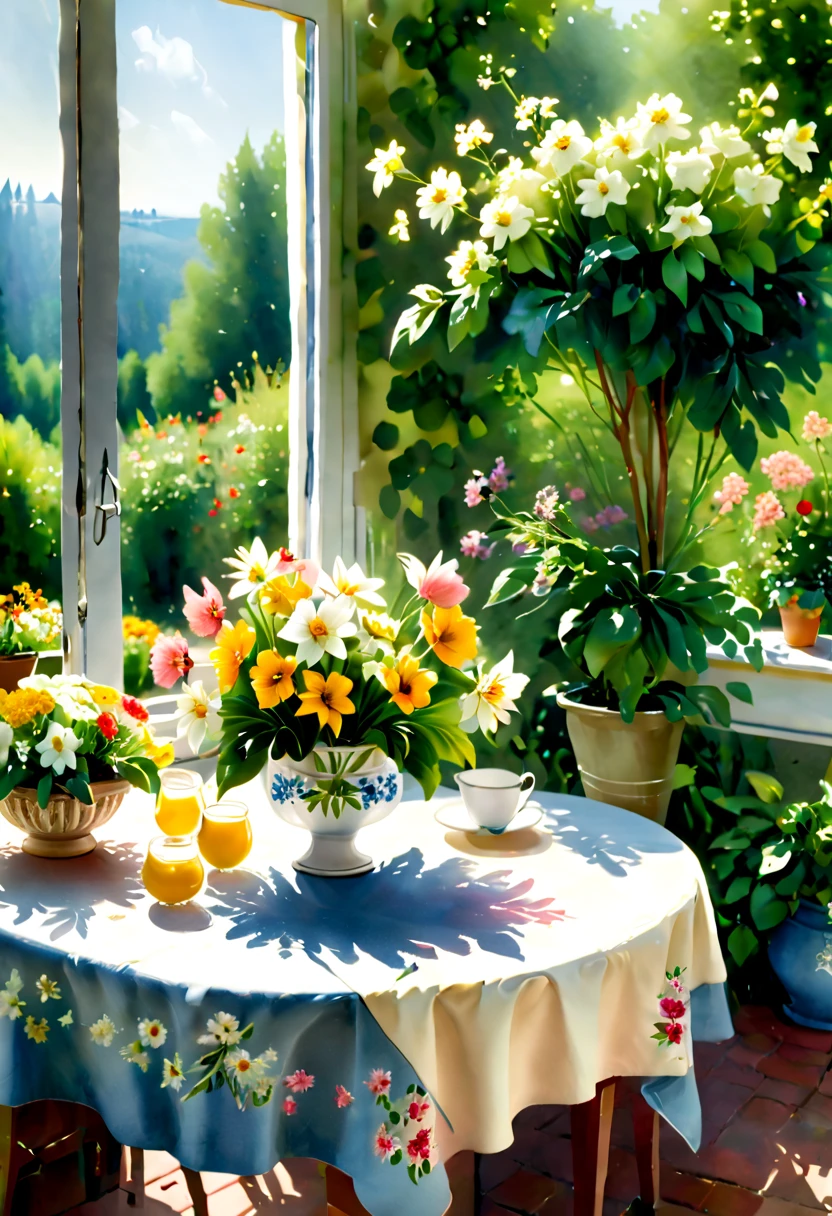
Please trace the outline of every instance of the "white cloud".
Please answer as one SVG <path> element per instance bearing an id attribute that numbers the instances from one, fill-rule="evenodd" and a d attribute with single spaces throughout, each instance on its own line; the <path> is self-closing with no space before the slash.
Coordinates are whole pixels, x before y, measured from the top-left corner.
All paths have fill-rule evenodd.
<path id="1" fill-rule="evenodd" d="M 196 58 L 192 45 L 186 40 L 179 37 L 167 38 L 158 31 L 155 36 L 147 25 L 132 31 L 132 37 L 142 55 L 141 59 L 136 62 L 136 66 L 141 70 L 157 72 L 175 83 L 181 81 L 201 81 L 204 87 L 208 84 L 205 70 Z"/>
<path id="2" fill-rule="evenodd" d="M 131 130 L 140 125 L 140 121 L 133 113 L 123 106 L 118 106 L 118 116 L 119 128 L 121 132 L 126 132 Z"/>
<path id="3" fill-rule="evenodd" d="M 198 124 L 191 116 L 172 109 L 170 117 L 177 132 L 196 146 L 204 146 L 214 143 L 211 138 Z"/>

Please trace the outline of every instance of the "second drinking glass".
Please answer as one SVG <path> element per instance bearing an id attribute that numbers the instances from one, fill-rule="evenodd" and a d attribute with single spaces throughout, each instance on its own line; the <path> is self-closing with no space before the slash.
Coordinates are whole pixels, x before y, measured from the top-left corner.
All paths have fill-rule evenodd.
<path id="1" fill-rule="evenodd" d="M 199 773 L 185 769 L 172 768 L 163 770 L 160 776 L 161 787 L 157 803 L 156 821 L 161 831 L 170 836 L 183 836 L 192 834 L 197 831 L 205 804 L 202 779 Z"/>

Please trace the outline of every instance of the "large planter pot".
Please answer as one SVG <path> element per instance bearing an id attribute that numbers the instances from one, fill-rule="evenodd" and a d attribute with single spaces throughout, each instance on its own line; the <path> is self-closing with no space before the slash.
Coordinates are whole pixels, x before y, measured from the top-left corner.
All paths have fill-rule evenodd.
<path id="1" fill-rule="evenodd" d="M 311 755 L 298 762 L 286 756 L 276 761 L 270 758 L 267 773 L 267 789 L 272 808 L 286 822 L 310 831 L 311 843 L 307 851 L 292 863 L 297 871 L 325 877 L 351 877 L 371 871 L 375 867 L 372 858 L 360 852 L 355 845 L 355 836 L 360 829 L 386 818 L 398 805 L 402 798 L 403 780 L 394 762 L 375 748 L 362 765 L 349 775 L 349 780 L 357 789 L 361 810 L 334 799 L 337 804 L 325 814 L 320 806 L 309 809 L 308 795 L 326 786 L 326 776 L 318 771 Z M 367 748 L 351 747 L 315 748 L 323 759 L 333 755 L 342 760 L 347 756 L 355 757 Z"/>
<path id="2" fill-rule="evenodd" d="M 684 722 L 670 723 L 661 711 L 636 712 L 632 723 L 625 723 L 618 712 L 577 702 L 560 692 L 556 701 L 566 710 L 567 727 L 579 767 L 586 797 L 626 809 L 662 824 L 665 820 L 673 785 L 673 779 Z"/>
<path id="3" fill-rule="evenodd" d="M 772 968 L 788 992 L 791 1004 L 785 1007 L 785 1012 L 796 1022 L 805 1026 L 825 1030 L 832 1030 L 832 923 L 825 907 L 802 899 L 797 911 L 778 928 L 771 939 L 768 952 Z"/>
<path id="4" fill-rule="evenodd" d="M 17 786 L 0 804 L 0 813 L 12 824 L 28 833 L 22 844 L 23 851 L 37 856 L 51 858 L 67 858 L 82 855 L 95 849 L 97 843 L 90 831 L 106 824 L 118 809 L 131 786 L 128 781 L 115 780 L 91 784 L 93 803 L 89 806 L 68 794 L 56 793 L 49 797 L 47 808 L 39 808 L 36 790 Z"/>
<path id="5" fill-rule="evenodd" d="M 795 648 L 809 648 L 816 644 L 819 632 L 823 607 L 805 609 L 798 607 L 795 596 L 794 602 L 790 601 L 785 605 L 779 607 L 784 638 L 788 646 Z"/>
<path id="6" fill-rule="evenodd" d="M 38 654 L 34 651 L 27 651 L 10 656 L 0 656 L 0 689 L 9 692 L 15 691 L 18 687 L 20 681 L 34 673 L 37 664 Z"/>

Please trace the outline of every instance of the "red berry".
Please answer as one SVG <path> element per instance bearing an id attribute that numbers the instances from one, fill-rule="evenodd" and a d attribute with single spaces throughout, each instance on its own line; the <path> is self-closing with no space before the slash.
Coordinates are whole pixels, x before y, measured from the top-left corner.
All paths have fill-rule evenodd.
<path id="1" fill-rule="evenodd" d="M 804 499 L 797 503 L 796 510 L 802 516 L 808 516 L 813 510 L 813 504 L 808 500 Z"/>

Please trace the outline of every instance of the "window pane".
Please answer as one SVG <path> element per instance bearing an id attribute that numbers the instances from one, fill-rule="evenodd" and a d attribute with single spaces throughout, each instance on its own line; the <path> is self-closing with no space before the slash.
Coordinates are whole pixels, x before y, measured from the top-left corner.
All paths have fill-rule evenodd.
<path id="1" fill-rule="evenodd" d="M 59 129 L 58 65 L 59 0 L 4 0 L 0 11 L 0 223 L 0 594 L 9 593 L 12 584 L 26 580 L 51 600 L 59 599 L 61 587 L 60 558 L 60 272 L 62 153 Z M 60 649 L 60 632 L 41 638 L 48 647 Z"/>
<path id="2" fill-rule="evenodd" d="M 286 229 L 282 72 L 284 18 L 273 12 L 207 0 L 197 6 L 187 0 L 119 0 L 116 8 L 121 185 L 118 414 L 121 431 L 120 472 L 124 505 L 121 527 L 124 612 L 171 630 L 182 627 L 182 584 L 199 588 L 201 575 L 226 589 L 224 558 L 259 534 L 273 550 L 287 542 L 289 304 Z M 135 685 L 128 643 L 125 669 L 128 688 Z"/>

